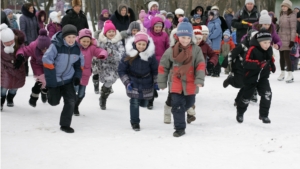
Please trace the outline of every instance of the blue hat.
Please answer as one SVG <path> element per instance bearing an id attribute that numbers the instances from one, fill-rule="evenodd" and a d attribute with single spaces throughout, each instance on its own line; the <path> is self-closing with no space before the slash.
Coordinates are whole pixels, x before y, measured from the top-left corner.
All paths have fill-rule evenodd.
<path id="1" fill-rule="evenodd" d="M 193 30 L 191 23 L 190 24 L 187 18 L 184 18 L 183 20 L 178 26 L 176 35 L 179 37 L 182 36 L 187 36 L 192 37 L 194 33 Z"/>
<path id="2" fill-rule="evenodd" d="M 193 18 L 196 19 L 200 18 L 201 20 L 201 16 L 199 14 L 195 14 L 194 13 Z"/>
<path id="3" fill-rule="evenodd" d="M 229 30 L 228 28 L 223 34 L 223 36 L 227 36 L 230 37 L 231 35 L 230 31 Z"/>

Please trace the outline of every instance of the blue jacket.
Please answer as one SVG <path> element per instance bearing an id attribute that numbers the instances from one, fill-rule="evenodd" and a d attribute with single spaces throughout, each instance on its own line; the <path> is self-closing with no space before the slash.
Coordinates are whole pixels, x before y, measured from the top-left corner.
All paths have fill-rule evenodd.
<path id="1" fill-rule="evenodd" d="M 72 82 L 73 78 L 77 78 L 81 79 L 83 66 L 84 66 L 84 58 L 80 50 L 79 45 L 77 42 L 71 46 L 68 45 L 62 37 L 62 33 L 58 31 L 58 33 L 54 35 L 51 41 L 52 43 L 48 49 L 45 53 L 42 60 L 43 61 L 46 83 L 47 87 L 56 87 L 64 85 Z"/>
<path id="2" fill-rule="evenodd" d="M 236 31 L 232 32 L 232 36 L 231 34 L 234 44 L 236 45 L 237 43 L 236 39 L 237 39 Z"/>
<path id="3" fill-rule="evenodd" d="M 208 38 L 212 41 L 212 46 L 211 44 L 212 49 L 216 52 L 220 51 L 222 38 L 222 35 L 221 22 L 219 18 L 218 18 L 211 20 L 208 24 L 209 34 Z"/>
<path id="4" fill-rule="evenodd" d="M 10 19 L 11 28 L 14 29 L 20 30 L 19 29 L 19 25 L 18 27 L 17 19 L 15 15 L 13 15 L 12 19 Z"/>
<path id="5" fill-rule="evenodd" d="M 157 84 L 158 65 L 155 55 L 154 56 L 155 51 L 155 47 L 152 39 L 149 36 L 149 44 L 147 48 L 144 52 L 138 53 L 134 46 L 134 37 L 132 37 L 127 40 L 126 47 L 126 53 L 123 57 L 119 64 L 118 73 L 120 77 L 126 88 L 127 96 L 131 98 L 151 100 L 153 96 L 154 84 Z M 135 57 L 137 54 L 137 57 L 133 60 L 131 65 L 129 61 L 125 61 L 126 56 Z M 127 90 L 127 84 L 131 84 L 133 90 L 131 91 Z"/>

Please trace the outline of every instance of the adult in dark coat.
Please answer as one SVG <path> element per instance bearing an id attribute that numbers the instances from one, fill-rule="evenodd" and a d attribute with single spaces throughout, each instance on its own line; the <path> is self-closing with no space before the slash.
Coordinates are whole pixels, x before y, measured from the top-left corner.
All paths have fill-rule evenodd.
<path id="1" fill-rule="evenodd" d="M 198 6 L 190 12 L 190 15 L 192 19 L 195 14 L 199 14 L 201 16 L 201 20 L 200 24 L 202 25 L 206 25 L 207 19 L 207 18 L 204 14 L 204 8 L 202 6 Z"/>
<path id="2" fill-rule="evenodd" d="M 66 14 L 63 18 L 61 23 L 62 27 L 63 27 L 68 24 L 74 25 L 77 29 L 78 32 L 82 29 L 86 28 L 89 29 L 89 25 L 88 24 L 87 19 L 84 13 L 81 9 L 82 5 L 81 0 L 72 0 L 72 9 L 68 9 L 66 12 Z"/>
<path id="3" fill-rule="evenodd" d="M 10 24 L 10 23 L 5 12 L 3 11 L 1 11 L 1 24 L 4 23 L 9 27 L 11 27 Z"/>
<path id="4" fill-rule="evenodd" d="M 129 26 L 130 22 L 130 19 L 127 13 L 128 13 L 128 6 L 124 4 L 120 4 L 118 8 L 111 17 L 110 19 L 113 23 L 118 31 L 120 32 L 124 30 L 127 30 Z"/>

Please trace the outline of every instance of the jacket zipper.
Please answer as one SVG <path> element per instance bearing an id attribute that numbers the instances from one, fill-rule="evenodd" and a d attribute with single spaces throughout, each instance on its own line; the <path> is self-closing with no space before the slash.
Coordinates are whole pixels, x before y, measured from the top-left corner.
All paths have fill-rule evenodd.
<path id="1" fill-rule="evenodd" d="M 68 47 L 68 60 L 67 65 L 61 76 L 62 82 L 64 86 L 64 83 L 63 76 L 67 69 L 69 65 L 70 57 L 70 47 Z"/>

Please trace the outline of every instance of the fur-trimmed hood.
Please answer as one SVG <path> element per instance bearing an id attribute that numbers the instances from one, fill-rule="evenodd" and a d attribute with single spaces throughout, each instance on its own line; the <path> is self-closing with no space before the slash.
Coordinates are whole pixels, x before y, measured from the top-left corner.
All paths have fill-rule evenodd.
<path id="1" fill-rule="evenodd" d="M 170 40 L 170 47 L 173 47 L 176 43 L 177 41 L 174 36 L 176 36 L 177 30 L 177 28 L 176 28 L 172 30 L 170 34 L 170 38 L 169 36 Z M 192 44 L 197 44 L 197 41 L 195 36 L 193 33 L 192 40 Z"/>
<path id="2" fill-rule="evenodd" d="M 103 28 L 101 32 L 102 33 L 100 33 L 98 38 L 99 42 L 107 43 L 109 40 L 104 34 Z M 116 31 L 116 35 L 111 41 L 110 39 L 111 43 L 117 43 L 117 42 L 122 40 L 122 37 L 119 31 L 117 29 Z"/>
<path id="3" fill-rule="evenodd" d="M 33 13 L 29 12 L 29 10 L 23 5 L 21 10 L 23 15 L 27 16 L 25 17 L 30 17 L 31 18 L 35 17 L 36 13 L 36 10 L 33 6 L 34 12 Z"/>
<path id="4" fill-rule="evenodd" d="M 40 10 L 40 11 L 36 13 L 36 18 L 37 16 L 38 22 L 44 22 L 42 21 L 41 21 L 41 17 L 44 16 L 44 21 L 46 21 L 47 16 L 45 11 L 44 10 Z"/>
<path id="5" fill-rule="evenodd" d="M 147 47 L 145 51 L 139 53 L 135 48 L 135 47 L 134 43 L 135 37 L 130 37 L 127 41 L 126 46 L 125 44 L 126 55 L 130 56 L 131 57 L 135 57 L 138 53 L 139 55 L 140 56 L 142 60 L 147 61 L 150 57 L 154 56 L 155 52 L 155 46 L 152 38 L 148 36 L 148 43 Z"/>

